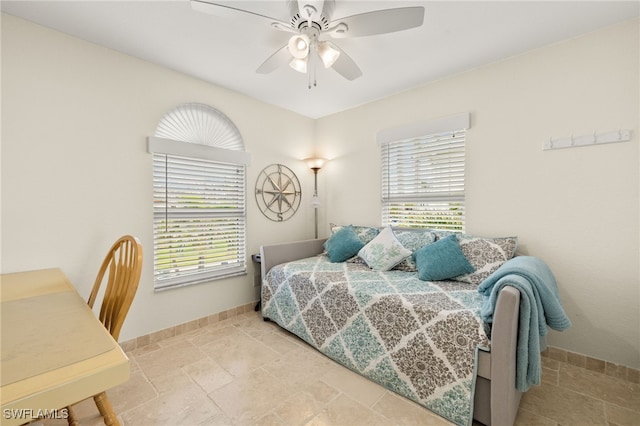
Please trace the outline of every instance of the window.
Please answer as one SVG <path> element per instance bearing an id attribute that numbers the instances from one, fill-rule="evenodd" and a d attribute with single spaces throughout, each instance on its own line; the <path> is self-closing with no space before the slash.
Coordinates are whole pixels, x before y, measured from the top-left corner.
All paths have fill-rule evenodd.
<path id="1" fill-rule="evenodd" d="M 154 275 L 154 286 L 157 290 L 209 281 L 246 273 L 246 167 L 250 157 L 244 152 L 242 140 L 235 126 L 220 112 L 208 106 L 199 104 L 186 104 L 172 111 L 164 117 L 156 130 L 156 135 L 148 140 L 149 152 L 153 153 Z"/>
<path id="2" fill-rule="evenodd" d="M 381 144 L 382 224 L 403 227 L 420 227 L 462 232 L 465 226 L 465 131 L 469 126 L 469 114 L 463 114 L 421 125 L 385 131 L 378 134 L 378 140 Z"/>

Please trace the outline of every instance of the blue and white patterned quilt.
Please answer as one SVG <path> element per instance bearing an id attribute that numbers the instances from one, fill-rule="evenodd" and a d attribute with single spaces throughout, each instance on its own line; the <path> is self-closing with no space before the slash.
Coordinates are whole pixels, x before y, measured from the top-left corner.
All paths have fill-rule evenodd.
<path id="1" fill-rule="evenodd" d="M 326 256 L 321 255 L 272 267 L 264 280 L 262 290 L 262 315 L 304 340 L 332 359 L 391 390 L 412 400 L 443 417 L 459 425 L 468 425 L 472 423 L 476 352 L 477 347 L 490 347 L 484 323 L 479 316 L 482 298 L 474 285 L 451 281 L 426 282 L 419 280 L 415 272 L 394 271 L 379 272 L 357 263 L 331 263 Z"/>

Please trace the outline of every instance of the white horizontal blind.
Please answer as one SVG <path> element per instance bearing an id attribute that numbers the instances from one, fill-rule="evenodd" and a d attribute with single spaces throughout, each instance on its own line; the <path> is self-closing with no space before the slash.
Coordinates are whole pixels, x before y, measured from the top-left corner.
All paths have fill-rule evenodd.
<path id="1" fill-rule="evenodd" d="M 465 220 L 465 130 L 452 131 L 391 142 L 381 144 L 382 180 L 382 224 L 402 227 L 420 227 L 463 232 Z"/>
<path id="2" fill-rule="evenodd" d="M 154 218 L 154 255 L 155 289 L 161 289 L 200 282 L 246 273 L 245 235 L 246 225 L 245 166 L 164 154 L 153 153 Z"/>

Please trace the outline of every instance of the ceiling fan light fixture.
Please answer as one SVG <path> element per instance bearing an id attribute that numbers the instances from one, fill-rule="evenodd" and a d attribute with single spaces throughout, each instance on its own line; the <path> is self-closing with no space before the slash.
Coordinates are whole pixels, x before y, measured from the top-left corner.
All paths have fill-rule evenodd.
<path id="1" fill-rule="evenodd" d="M 294 36 L 289 39 L 288 45 L 288 49 L 290 53 L 294 58 L 301 59 L 306 58 L 309 52 L 310 41 L 308 36 L 304 34 L 300 34 Z"/>
<path id="2" fill-rule="evenodd" d="M 305 58 L 295 58 L 295 56 L 289 63 L 290 67 L 297 71 L 301 73 L 307 73 L 307 59 Z"/>
<path id="3" fill-rule="evenodd" d="M 340 51 L 333 47 L 331 43 L 326 41 L 318 44 L 317 49 L 318 54 L 322 60 L 323 63 L 326 69 L 332 66 L 340 56 Z"/>
<path id="4" fill-rule="evenodd" d="M 288 20 L 274 18 L 240 7 L 220 4 L 215 0 L 191 0 L 191 5 L 194 10 L 221 16 L 239 13 L 261 19 L 264 24 L 269 23 L 273 29 L 296 34 L 289 39 L 287 44 L 281 47 L 264 61 L 255 71 L 260 74 L 267 74 L 288 63 L 295 70 L 309 75 L 309 88 L 316 86 L 316 70 L 319 56 L 325 68 L 330 67 L 347 80 L 352 81 L 362 76 L 362 71 L 350 56 L 335 44 L 319 41 L 325 36 L 336 39 L 372 36 L 393 33 L 419 27 L 424 24 L 425 6 L 396 7 L 360 13 L 334 20 L 333 13 L 336 0 L 286 0 L 289 16 Z"/>

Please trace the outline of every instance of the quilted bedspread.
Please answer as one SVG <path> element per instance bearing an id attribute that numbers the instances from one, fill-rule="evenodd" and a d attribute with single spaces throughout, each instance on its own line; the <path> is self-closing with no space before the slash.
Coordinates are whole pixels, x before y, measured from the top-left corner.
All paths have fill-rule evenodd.
<path id="1" fill-rule="evenodd" d="M 474 285 L 451 281 L 426 282 L 419 280 L 416 273 L 397 271 L 376 272 L 358 263 L 331 263 L 326 256 L 320 255 L 272 267 L 264 280 L 262 290 L 262 308 L 263 316 L 274 321 L 334 360 L 389 389 L 414 401 L 443 417 L 459 425 L 470 425 L 472 421 L 477 347 L 490 347 L 485 325 L 479 316 L 482 298 Z"/>

